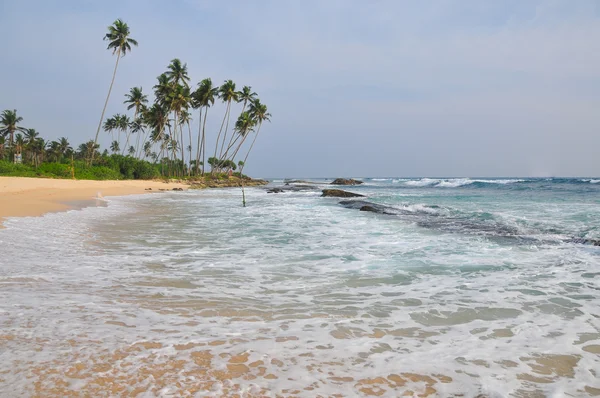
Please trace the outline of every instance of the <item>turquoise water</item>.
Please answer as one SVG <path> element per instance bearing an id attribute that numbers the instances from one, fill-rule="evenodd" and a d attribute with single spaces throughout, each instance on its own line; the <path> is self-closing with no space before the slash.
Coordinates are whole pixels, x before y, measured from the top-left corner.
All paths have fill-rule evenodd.
<path id="1" fill-rule="evenodd" d="M 238 189 L 214 190 L 109 198 L 107 207 L 95 207 L 36 218 L 10 219 L 0 234 L 0 392 L 21 395 L 59 396 L 71 391 L 84 395 L 137 394 L 141 396 L 276 396 L 401 396 L 487 396 L 491 397 L 586 396 L 599 392 L 600 356 L 600 248 L 592 245 L 600 236 L 600 179 L 479 179 L 363 178 L 364 185 L 341 188 L 366 195 L 361 199 L 380 206 L 387 214 L 365 212 L 319 195 L 330 180 L 317 180 L 311 188 L 275 194 L 260 188 L 247 189 L 248 208 L 241 207 L 241 195 Z M 283 186 L 284 180 L 274 180 L 270 186 Z"/>

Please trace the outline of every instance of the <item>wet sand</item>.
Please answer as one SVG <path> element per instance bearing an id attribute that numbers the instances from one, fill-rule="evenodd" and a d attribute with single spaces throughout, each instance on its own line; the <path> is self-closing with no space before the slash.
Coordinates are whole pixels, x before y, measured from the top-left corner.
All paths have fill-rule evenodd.
<path id="1" fill-rule="evenodd" d="M 83 202 L 88 200 L 90 205 L 94 205 L 96 198 L 101 197 L 159 192 L 159 189 L 187 188 L 187 185 L 176 183 L 167 183 L 160 181 L 127 180 L 119 181 L 98 181 L 11 177 L 0 177 L 0 228 L 2 228 L 2 222 L 5 217 L 40 216 L 49 212 L 64 211 L 82 207 Z M 146 188 L 152 188 L 152 191 L 147 191 Z"/>

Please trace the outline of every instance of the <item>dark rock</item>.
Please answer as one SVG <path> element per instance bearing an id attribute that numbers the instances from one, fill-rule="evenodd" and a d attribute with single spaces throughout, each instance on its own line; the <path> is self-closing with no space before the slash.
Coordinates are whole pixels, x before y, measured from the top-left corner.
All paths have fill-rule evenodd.
<path id="1" fill-rule="evenodd" d="M 378 204 L 362 200 L 347 200 L 339 202 L 339 204 L 347 208 L 353 209 L 357 209 L 363 211 L 368 211 L 380 214 L 396 215 L 396 209 L 391 207 Z"/>
<path id="2" fill-rule="evenodd" d="M 281 193 L 285 191 L 283 188 L 272 188 L 268 190 L 267 193 Z"/>
<path id="3" fill-rule="evenodd" d="M 344 198 L 351 197 L 364 197 L 364 195 L 362 195 L 345 191 L 337 189 L 325 189 L 323 190 L 322 191 L 322 197 L 346 197 Z"/>
<path id="4" fill-rule="evenodd" d="M 566 242 L 572 243 L 579 244 L 596 246 L 600 246 L 600 240 L 593 239 L 579 238 L 574 238 L 569 240 Z"/>
<path id="5" fill-rule="evenodd" d="M 358 210 L 363 211 L 365 211 L 378 213 L 379 212 L 375 207 L 368 205 L 364 205 Z"/>
<path id="6" fill-rule="evenodd" d="M 152 188 L 147 188 L 144 190 L 148 191 L 152 191 Z"/>
<path id="7" fill-rule="evenodd" d="M 183 188 L 173 188 L 173 191 L 183 191 Z"/>
<path id="8" fill-rule="evenodd" d="M 333 185 L 358 185 L 363 183 L 362 181 L 351 179 L 337 178 L 330 184 Z"/>

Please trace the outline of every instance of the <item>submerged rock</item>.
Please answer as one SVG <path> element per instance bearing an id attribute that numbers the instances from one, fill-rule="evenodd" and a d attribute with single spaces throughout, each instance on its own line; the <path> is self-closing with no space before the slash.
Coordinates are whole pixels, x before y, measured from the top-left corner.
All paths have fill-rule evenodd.
<path id="1" fill-rule="evenodd" d="M 322 191 L 322 197 L 345 197 L 343 198 L 352 197 L 364 197 L 364 195 L 354 193 L 341 190 L 337 189 L 325 189 L 323 190 Z"/>
<path id="2" fill-rule="evenodd" d="M 358 210 L 363 211 L 365 211 L 379 213 L 379 211 L 374 207 L 370 205 L 364 205 Z"/>
<path id="3" fill-rule="evenodd" d="M 363 184 L 363 182 L 358 180 L 350 179 L 338 178 L 331 182 L 331 185 L 356 185 Z"/>

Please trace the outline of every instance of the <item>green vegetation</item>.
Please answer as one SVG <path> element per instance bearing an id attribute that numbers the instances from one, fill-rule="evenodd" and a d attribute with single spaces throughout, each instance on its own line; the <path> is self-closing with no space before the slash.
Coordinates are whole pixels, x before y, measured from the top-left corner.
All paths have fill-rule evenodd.
<path id="1" fill-rule="evenodd" d="M 154 89 L 154 99 L 151 103 L 141 87 L 133 87 L 125 96 L 125 111 L 104 119 L 106 108 L 110 98 L 120 59 L 139 43 L 130 36 L 130 30 L 126 23 L 119 19 L 110 26 L 104 38 L 116 58 L 112 79 L 94 139 L 82 144 L 76 149 L 72 148 L 67 138 L 61 138 L 56 141 L 45 141 L 35 129 L 22 127 L 23 118 L 17 115 L 17 110 L 5 110 L 0 117 L 0 175 L 88 179 L 137 179 L 172 178 L 201 180 L 206 181 L 225 178 L 240 166 L 238 176 L 242 174 L 263 122 L 270 121 L 270 114 L 250 86 L 244 86 L 239 92 L 231 79 L 219 87 L 214 86 L 210 78 L 201 79 L 194 90 L 187 69 L 187 64 L 176 58 L 169 63 L 165 72 L 159 75 Z M 219 131 L 215 132 L 215 146 L 213 156 L 206 160 L 206 122 L 209 108 L 219 99 L 226 106 Z M 112 137 L 110 147 L 101 152 L 98 143 L 99 134 L 102 129 Z M 198 110 L 199 127 L 195 138 L 191 128 L 192 110 Z M 255 133 L 242 161 L 237 158 L 251 133 Z M 241 110 L 230 132 L 231 115 L 237 103 Z M 205 172 L 205 165 L 211 166 L 210 177 Z M 245 178 L 241 178 L 242 192 Z"/>

